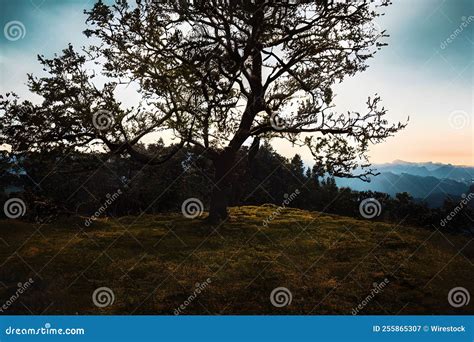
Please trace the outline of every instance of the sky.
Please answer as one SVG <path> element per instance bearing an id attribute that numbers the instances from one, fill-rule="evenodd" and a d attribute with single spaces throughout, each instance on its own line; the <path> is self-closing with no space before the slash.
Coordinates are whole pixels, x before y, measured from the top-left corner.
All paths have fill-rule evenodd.
<path id="1" fill-rule="evenodd" d="M 374 56 L 366 71 L 346 80 L 335 88 L 336 97 L 335 102 L 337 111 L 363 110 L 368 96 L 379 94 L 388 112 L 388 119 L 393 122 L 410 120 L 407 128 L 385 142 L 371 147 L 369 156 L 372 163 L 381 163 L 399 160 L 414 162 L 425 162 L 429 161 L 474 166 L 474 102 L 474 0 L 392 0 L 393 4 L 385 10 L 385 15 L 376 19 L 376 25 L 391 35 L 383 41 L 389 44 Z M 83 10 L 92 7 L 95 0 L 0 0 L 2 10 L 0 14 L 0 78 L 0 93 L 14 91 L 24 98 L 32 98 L 25 85 L 26 73 L 41 74 L 41 68 L 35 56 L 42 54 L 49 57 L 71 43 L 76 47 L 91 44 L 81 32 L 86 28 Z M 272 144 L 281 154 L 290 157 L 299 152 L 307 164 L 312 164 L 310 152 L 305 149 L 293 147 L 284 141 L 276 141 Z"/>

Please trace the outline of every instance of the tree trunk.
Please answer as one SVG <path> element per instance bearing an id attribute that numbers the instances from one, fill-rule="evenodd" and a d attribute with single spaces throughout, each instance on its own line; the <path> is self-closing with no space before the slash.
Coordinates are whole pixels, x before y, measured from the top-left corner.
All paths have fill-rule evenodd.
<path id="1" fill-rule="evenodd" d="M 211 223 L 218 223 L 228 219 L 228 207 L 231 195 L 231 176 L 235 161 L 235 154 L 226 151 L 217 158 L 214 162 L 215 173 L 214 176 L 214 181 L 212 190 L 208 221 Z"/>

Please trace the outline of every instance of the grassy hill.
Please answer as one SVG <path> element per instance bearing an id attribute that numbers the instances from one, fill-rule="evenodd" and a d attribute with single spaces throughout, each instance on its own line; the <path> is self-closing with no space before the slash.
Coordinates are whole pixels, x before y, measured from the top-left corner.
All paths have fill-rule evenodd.
<path id="1" fill-rule="evenodd" d="M 0 306 L 18 290 L 18 283 L 24 283 L 31 277 L 34 282 L 4 313 L 9 314 L 171 314 L 183 304 L 182 314 L 350 314 L 359 304 L 364 303 L 361 314 L 474 314 L 474 301 L 460 308 L 450 306 L 447 299 L 449 290 L 460 285 L 474 294 L 474 242 L 471 237 L 450 235 L 446 233 L 286 208 L 266 226 L 262 224 L 277 208 L 271 206 L 253 207 L 232 207 L 230 221 L 218 227 L 206 226 L 201 219 L 190 220 L 177 213 L 145 216 L 102 219 L 85 228 L 84 218 L 73 218 L 52 224 L 36 225 L 13 220 L 0 221 Z M 92 294 L 98 287 L 108 287 L 114 292 L 115 302 L 102 309 L 92 303 Z M 292 294 L 292 303 L 281 308 L 271 305 L 270 294 L 276 287 L 286 287 Z M 374 287 L 387 279 L 389 284 L 368 300 Z M 196 289 L 206 282 L 206 286 L 196 295 Z"/>

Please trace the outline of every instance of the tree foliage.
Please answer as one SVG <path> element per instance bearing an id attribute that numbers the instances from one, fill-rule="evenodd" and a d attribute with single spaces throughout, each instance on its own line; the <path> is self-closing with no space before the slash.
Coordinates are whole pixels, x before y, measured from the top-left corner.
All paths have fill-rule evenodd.
<path id="1" fill-rule="evenodd" d="M 370 1 L 345 2 L 328 0 L 280 2 L 228 1 L 217 0 L 186 2 L 138 0 L 134 3 L 118 0 L 112 6 L 99 1 L 87 12 L 89 28 L 84 33 L 95 43 L 80 53 L 71 46 L 50 60 L 40 55 L 39 60 L 48 75 L 40 78 L 29 75 L 28 82 L 31 91 L 44 99 L 40 104 L 20 100 L 13 93 L 1 97 L 0 143 L 7 143 L 17 152 L 59 149 L 63 151 L 93 149 L 96 145 L 105 148 L 112 154 L 130 156 L 143 163 L 158 164 L 168 160 L 185 146 L 190 146 L 212 162 L 215 170 L 214 185 L 216 206 L 223 203 L 216 216 L 224 217 L 230 182 L 229 175 L 236 166 L 236 158 L 245 142 L 252 141 L 256 150 L 261 139 L 283 138 L 294 144 L 309 147 L 319 173 L 329 173 L 337 176 L 366 178 L 372 171 L 369 167 L 367 153 L 370 144 L 378 143 L 403 128 L 404 124 L 389 124 L 385 117 L 387 110 L 380 106 L 380 97 L 375 95 L 368 98 L 366 112 L 337 113 L 334 109 L 334 85 L 366 69 L 368 60 L 384 45 L 385 32 L 379 32 L 372 23 L 388 0 L 375 7 Z M 150 155 L 140 147 L 145 137 L 155 137 L 166 133 L 173 137 L 173 148 Z M 134 87 L 140 98 L 139 105 L 127 107 L 117 99 L 117 90 L 124 86 Z M 353 170 L 360 167 L 365 170 L 362 174 L 352 175 Z"/>

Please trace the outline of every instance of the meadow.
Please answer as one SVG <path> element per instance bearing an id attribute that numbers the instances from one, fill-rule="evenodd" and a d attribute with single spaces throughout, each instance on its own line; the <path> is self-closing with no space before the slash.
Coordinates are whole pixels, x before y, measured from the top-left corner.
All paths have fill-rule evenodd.
<path id="1" fill-rule="evenodd" d="M 0 307 L 14 295 L 20 285 L 32 278 L 33 284 L 10 304 L 3 314 L 143 314 L 173 315 L 180 306 L 179 314 L 227 315 L 298 314 L 350 314 L 359 306 L 358 314 L 474 314 L 474 302 L 456 309 L 448 303 L 448 293 L 453 287 L 471 287 L 474 279 L 474 243 L 472 237 L 425 229 L 286 208 L 275 214 L 276 205 L 232 207 L 230 220 L 218 226 L 210 226 L 201 218 L 190 220 L 177 213 L 97 219 L 87 228 L 84 217 L 65 218 L 49 224 L 36 224 L 13 220 L 0 220 Z M 104 307 L 95 306 L 91 296 L 100 286 L 113 290 L 114 302 Z M 286 287 L 291 293 L 291 303 L 281 307 L 272 306 L 270 295 L 276 287 Z M 385 281 L 385 286 L 373 296 L 373 288 Z"/>

